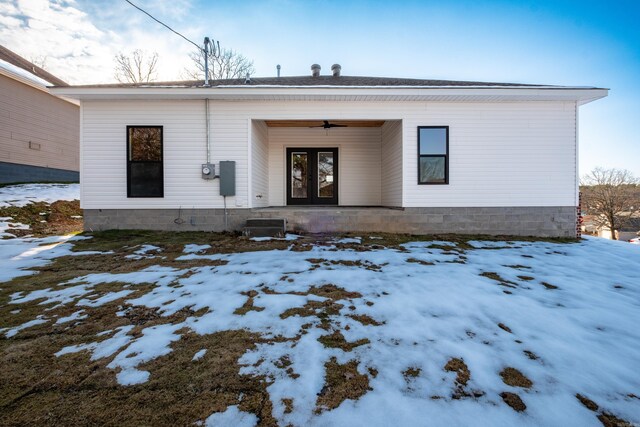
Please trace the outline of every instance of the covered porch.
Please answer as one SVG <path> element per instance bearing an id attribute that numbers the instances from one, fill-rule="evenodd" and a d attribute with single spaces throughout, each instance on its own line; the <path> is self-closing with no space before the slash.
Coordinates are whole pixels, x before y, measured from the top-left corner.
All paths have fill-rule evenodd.
<path id="1" fill-rule="evenodd" d="M 343 119 L 327 120 L 251 119 L 249 178 L 250 185 L 249 206 L 253 208 L 289 208 L 261 210 L 261 215 L 287 214 L 287 217 L 306 218 L 305 223 L 328 221 L 330 217 L 348 216 L 356 214 L 380 218 L 380 213 L 373 213 L 372 208 L 401 207 L 403 203 L 402 196 L 403 175 L 402 166 L 402 120 L 347 120 Z M 347 209 L 329 209 L 338 207 Z"/>

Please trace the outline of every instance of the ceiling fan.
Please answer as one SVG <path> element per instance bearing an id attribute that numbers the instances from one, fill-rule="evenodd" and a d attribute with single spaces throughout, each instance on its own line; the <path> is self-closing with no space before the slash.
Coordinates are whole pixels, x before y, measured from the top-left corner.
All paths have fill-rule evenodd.
<path id="1" fill-rule="evenodd" d="M 323 125 L 315 126 L 309 126 L 309 128 L 320 128 L 329 129 L 335 127 L 348 127 L 347 125 L 343 125 L 331 123 L 328 122 L 330 121 L 324 120 L 323 123 Z"/>

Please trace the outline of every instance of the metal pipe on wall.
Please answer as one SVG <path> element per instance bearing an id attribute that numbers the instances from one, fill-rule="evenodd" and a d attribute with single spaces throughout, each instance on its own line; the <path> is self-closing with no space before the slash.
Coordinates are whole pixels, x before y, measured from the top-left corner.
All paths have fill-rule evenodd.
<path id="1" fill-rule="evenodd" d="M 209 104 L 209 100 L 207 97 L 205 100 L 206 128 L 206 143 L 207 147 L 206 148 L 207 150 L 206 163 L 209 164 L 211 163 L 211 154 L 210 129 L 210 125 Z"/>

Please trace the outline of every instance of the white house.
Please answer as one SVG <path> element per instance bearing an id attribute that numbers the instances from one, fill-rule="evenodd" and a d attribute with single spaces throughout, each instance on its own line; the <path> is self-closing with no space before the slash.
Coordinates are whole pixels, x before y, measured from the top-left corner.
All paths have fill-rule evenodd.
<path id="1" fill-rule="evenodd" d="M 339 65 L 332 66 L 333 75 L 320 75 L 317 65 L 310 76 L 261 78 L 212 81 L 209 88 L 202 81 L 55 87 L 51 92 L 81 100 L 81 201 L 87 229 L 134 228 L 173 230 L 208 230 L 241 229 L 250 218 L 287 218 L 288 228 L 317 232 L 341 231 L 429 233 L 467 233 L 554 236 L 576 236 L 578 195 L 578 106 L 606 96 L 608 90 L 598 88 L 341 76 Z"/>

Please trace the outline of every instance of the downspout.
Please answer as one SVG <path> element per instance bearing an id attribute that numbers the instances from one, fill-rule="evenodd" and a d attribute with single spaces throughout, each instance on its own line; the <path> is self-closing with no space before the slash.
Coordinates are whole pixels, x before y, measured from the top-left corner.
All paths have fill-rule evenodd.
<path id="1" fill-rule="evenodd" d="M 210 126 L 209 103 L 209 98 L 205 98 L 205 103 L 206 127 L 206 148 L 207 152 L 206 157 L 206 163 L 209 164 L 211 163 L 211 151 L 210 130 Z"/>

